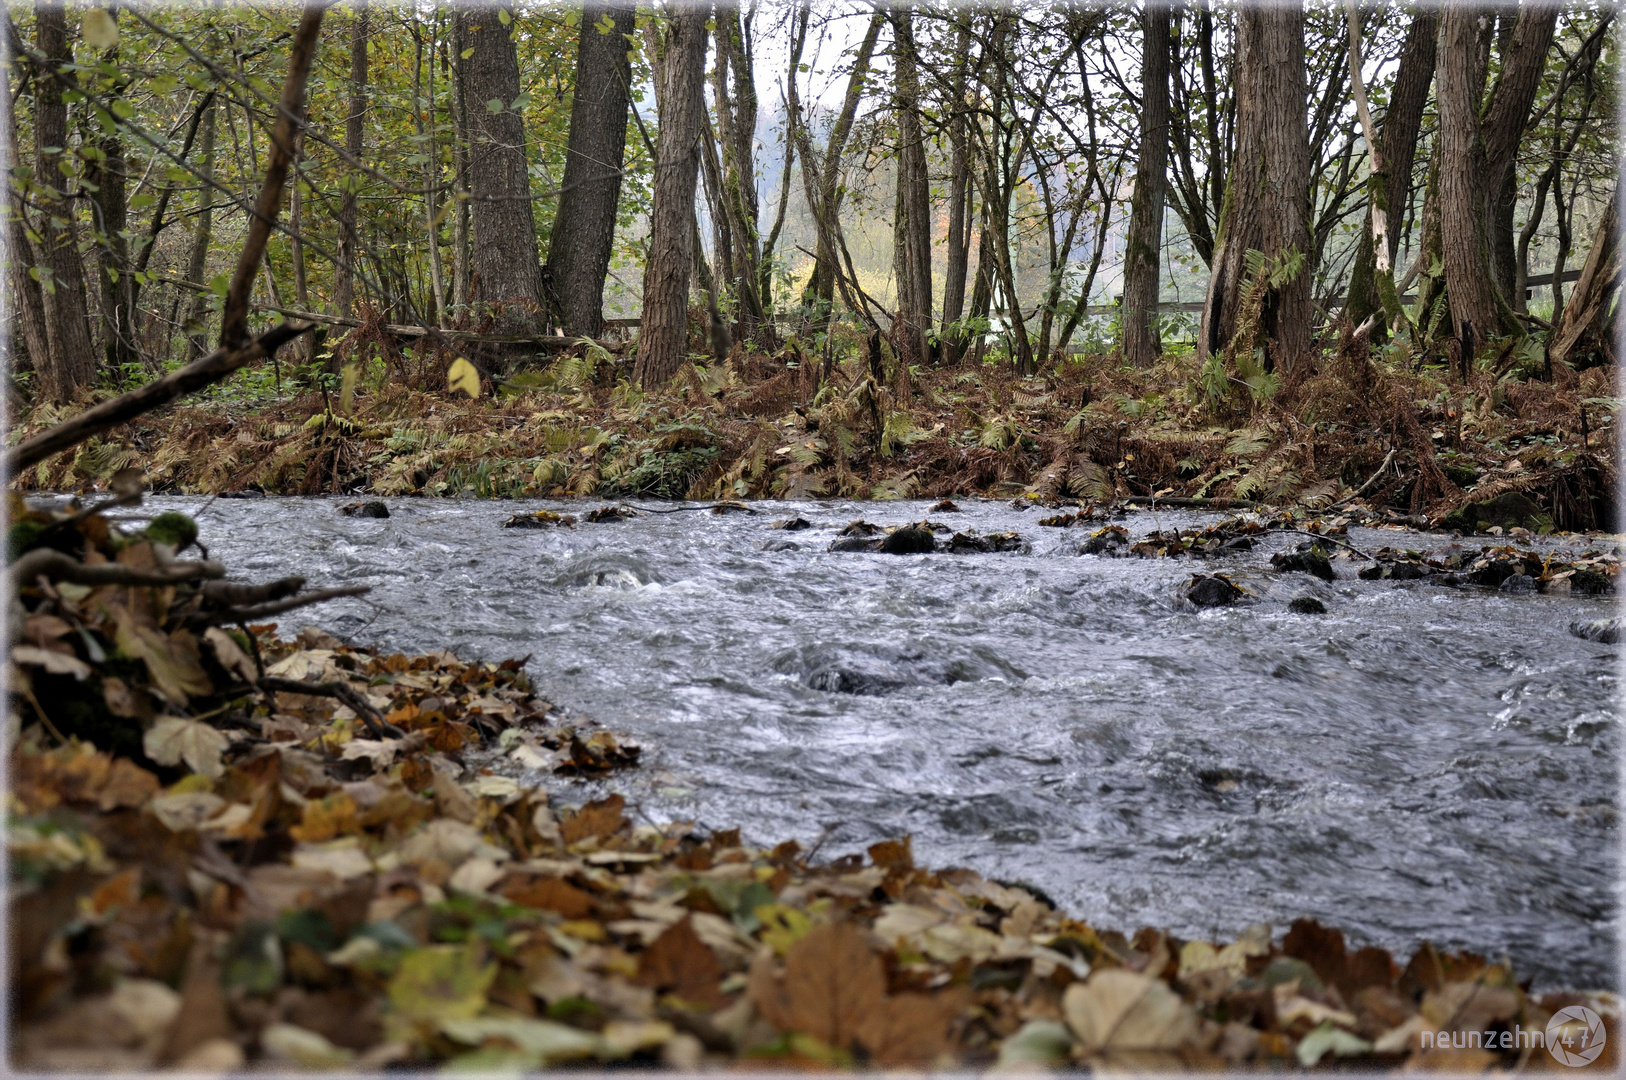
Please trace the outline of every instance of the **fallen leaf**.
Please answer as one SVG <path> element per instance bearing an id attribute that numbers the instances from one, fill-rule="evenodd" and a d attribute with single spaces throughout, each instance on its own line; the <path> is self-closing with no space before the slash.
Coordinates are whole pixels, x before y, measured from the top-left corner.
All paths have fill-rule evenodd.
<path id="1" fill-rule="evenodd" d="M 167 828 L 173 832 L 194 831 L 226 805 L 224 799 L 210 792 L 191 792 L 155 797 L 148 802 L 147 809 Z"/>
<path id="2" fill-rule="evenodd" d="M 225 772 L 221 757 L 230 744 L 220 731 L 202 722 L 170 716 L 161 716 L 144 732 L 143 749 L 149 758 L 160 765 L 176 765 L 184 762 L 195 773 L 215 780 Z"/>
<path id="3" fill-rule="evenodd" d="M 617 832 L 627 824 L 623 811 L 625 801 L 622 796 L 615 794 L 604 799 L 586 804 L 574 815 L 560 824 L 560 833 L 565 844 L 569 846 L 588 838 L 602 839 Z"/>
<path id="4" fill-rule="evenodd" d="M 876 1008 L 861 1019 L 857 1035 L 874 1059 L 884 1066 L 929 1066 L 949 1049 L 949 1025 L 971 999 L 966 987 L 954 987 L 934 994 L 906 993 L 888 997 Z"/>
<path id="5" fill-rule="evenodd" d="M 475 1017 L 486 1005 L 486 992 L 497 973 L 497 964 L 482 963 L 478 946 L 434 945 L 406 952 L 388 987 L 388 998 L 395 1012 L 409 1020 L 432 1021 L 466 1020 Z"/>
<path id="6" fill-rule="evenodd" d="M 260 1045 L 270 1059 L 306 1069 L 344 1069 L 352 1063 L 355 1057 L 355 1051 L 336 1046 L 320 1033 L 286 1023 L 273 1023 L 260 1032 Z"/>
<path id="7" fill-rule="evenodd" d="M 886 981 L 881 960 L 860 932 L 844 922 L 818 926 L 788 950 L 782 975 L 775 973 L 770 953 L 761 954 L 753 960 L 749 983 L 750 998 L 764 1018 L 782 1031 L 805 1033 L 837 1049 L 849 1049 L 868 1016 L 880 1007 L 885 997 Z"/>
<path id="8" fill-rule="evenodd" d="M 119 808 L 136 808 L 142 806 L 160 790 L 159 780 L 153 773 L 138 766 L 127 759 L 121 758 L 114 761 L 106 781 L 97 797 L 98 807 L 104 812 Z"/>
<path id="9" fill-rule="evenodd" d="M 576 1060 L 594 1056 L 605 1046 L 600 1036 L 555 1021 L 516 1017 L 474 1017 L 470 1018 L 449 1018 L 440 1025 L 441 1032 L 455 1041 L 470 1045 L 479 1045 L 494 1041 L 506 1042 L 533 1058 L 537 1067 L 556 1061 Z"/>
<path id="10" fill-rule="evenodd" d="M 70 652 L 63 652 L 31 646 L 20 645 L 12 648 L 10 655 L 12 660 L 18 663 L 41 668 L 49 674 L 68 675 L 81 682 L 93 672 L 92 666 Z"/>
<path id="11" fill-rule="evenodd" d="M 1079 1037 L 1086 1053 L 1150 1051 L 1174 1051 L 1189 1045 L 1198 1033 L 1197 1015 L 1162 980 L 1119 968 L 1094 971 L 1086 982 L 1069 985 L 1061 1003 L 1067 1022 Z"/>
<path id="12" fill-rule="evenodd" d="M 203 633 L 203 640 L 211 649 L 222 668 L 252 686 L 257 680 L 258 673 L 252 660 L 242 649 L 231 635 L 218 627 L 210 627 Z"/>
<path id="13" fill-rule="evenodd" d="M 670 992 L 682 1000 L 711 1008 L 719 1007 L 725 1000 L 718 988 L 723 973 L 715 955 L 696 933 L 689 918 L 685 918 L 663 931 L 640 956 L 636 983 L 664 992 Z"/>
<path id="14" fill-rule="evenodd" d="M 538 909 L 555 911 L 567 919 L 580 919 L 590 914 L 594 907 L 592 895 L 557 877 L 511 878 L 501 891 L 504 897 L 517 904 Z"/>

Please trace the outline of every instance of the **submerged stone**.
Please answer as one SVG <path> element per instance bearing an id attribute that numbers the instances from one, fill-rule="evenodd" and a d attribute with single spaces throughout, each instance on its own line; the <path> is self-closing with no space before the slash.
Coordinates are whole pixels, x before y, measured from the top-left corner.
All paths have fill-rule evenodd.
<path id="1" fill-rule="evenodd" d="M 1300 596 L 1293 599 L 1288 606 L 1289 611 L 1299 614 L 1325 614 L 1327 610 L 1324 604 L 1318 599 L 1312 596 Z"/>
<path id="2" fill-rule="evenodd" d="M 1327 581 L 1336 580 L 1336 575 L 1326 554 L 1317 545 L 1301 551 L 1281 553 L 1272 556 L 1270 561 L 1272 566 L 1279 570 L 1304 572 Z"/>
<path id="3" fill-rule="evenodd" d="M 1190 602 L 1199 607 L 1209 607 L 1230 606 L 1247 594 L 1223 575 L 1198 575 L 1188 584 L 1185 595 Z"/>
<path id="4" fill-rule="evenodd" d="M 1586 622 L 1574 622 L 1569 625 L 1569 633 L 1585 640 L 1608 644 L 1620 643 L 1624 620 L 1620 618 L 1613 618 Z"/>
<path id="5" fill-rule="evenodd" d="M 919 526 L 905 526 L 887 535 L 878 548 L 880 552 L 890 554 L 914 554 L 931 553 L 936 546 L 931 528 Z"/>
<path id="6" fill-rule="evenodd" d="M 341 513 L 347 516 L 380 519 L 387 519 L 390 515 L 386 504 L 379 500 L 370 500 L 365 502 L 353 503 L 341 507 Z"/>

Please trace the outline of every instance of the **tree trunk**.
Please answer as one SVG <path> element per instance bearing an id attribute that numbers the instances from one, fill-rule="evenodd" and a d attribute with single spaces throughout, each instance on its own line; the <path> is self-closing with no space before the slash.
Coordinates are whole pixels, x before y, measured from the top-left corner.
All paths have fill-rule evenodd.
<path id="1" fill-rule="evenodd" d="M 629 36 L 635 32 L 636 5 L 618 0 L 588 0 L 583 7 L 565 170 L 546 266 L 565 330 L 572 335 L 601 336 L 603 326 L 603 293 L 613 248 L 623 166 L 631 73 Z"/>
<path id="2" fill-rule="evenodd" d="M 467 45 L 461 19 L 454 10 L 451 24 L 452 46 L 451 50 L 453 141 L 453 196 L 456 200 L 453 216 L 453 305 L 459 316 L 467 316 L 469 302 L 469 283 L 470 211 L 468 199 L 469 183 L 469 131 L 466 65 L 462 54 Z"/>
<path id="3" fill-rule="evenodd" d="M 447 305 L 439 239 L 439 157 L 434 124 L 435 103 L 434 63 L 438 36 L 436 23 L 431 23 L 429 38 L 429 55 L 427 69 L 427 97 L 422 97 L 423 37 L 421 25 L 414 10 L 412 17 L 415 40 L 414 75 L 414 125 L 423 145 L 424 162 L 423 171 L 425 194 L 424 204 L 426 251 L 433 304 L 430 322 L 435 326 L 442 326 Z"/>
<path id="4" fill-rule="evenodd" d="M 1139 367 L 1150 366 L 1162 350 L 1157 326 L 1160 279 L 1160 259 L 1168 158 L 1170 8 L 1164 0 L 1148 0 L 1143 15 L 1143 53 L 1141 73 L 1142 108 L 1140 145 L 1124 260 L 1122 348 L 1124 361 Z"/>
<path id="5" fill-rule="evenodd" d="M 116 127 L 110 132 L 102 131 L 96 141 L 100 154 L 85 162 L 86 185 L 96 212 L 93 233 L 96 243 L 104 334 L 103 353 L 108 369 L 116 370 L 139 357 L 133 316 L 134 282 L 129 259 L 127 192 L 128 165 L 122 136 Z M 103 52 L 102 62 L 118 65 L 118 49 L 116 45 Z M 118 4 L 109 5 L 110 17 L 117 19 Z M 121 80 L 118 93 L 124 88 Z"/>
<path id="6" fill-rule="evenodd" d="M 665 13 L 668 25 L 657 102 L 660 120 L 648 249 L 643 287 L 643 312 L 634 377 L 646 390 L 661 385 L 678 372 L 686 356 L 687 313 L 692 262 L 694 200 L 699 167 L 701 126 L 704 121 L 703 87 L 708 8 L 697 5 L 675 5 Z"/>
<path id="7" fill-rule="evenodd" d="M 464 65 L 470 138 L 471 248 L 471 299 L 498 312 L 497 324 L 505 334 L 535 333 L 542 307 L 541 270 L 530 189 L 517 54 L 512 35 L 512 17 L 507 8 L 493 3 L 471 3 L 458 9 L 470 55 Z"/>
<path id="8" fill-rule="evenodd" d="M 1485 198 L 1487 159 L 1479 121 L 1480 79 L 1479 55 L 1481 7 L 1458 0 L 1449 0 L 1444 9 L 1438 68 L 1438 102 L 1441 152 L 1440 189 L 1441 251 L 1454 335 L 1464 341 L 1484 341 L 1519 329 L 1492 279 Z M 1465 370 L 1472 357 L 1461 357 Z"/>
<path id="9" fill-rule="evenodd" d="M 355 14 L 351 32 L 349 102 L 346 120 L 345 147 L 347 153 L 357 161 L 363 160 L 368 78 L 368 37 L 370 29 L 370 0 L 354 0 Z M 358 186 L 363 176 L 362 171 L 346 167 L 339 216 L 339 234 L 335 275 L 335 306 L 340 317 L 354 317 L 355 275 L 360 250 L 357 222 Z"/>
<path id="10" fill-rule="evenodd" d="M 1482 124 L 1485 164 L 1482 178 L 1493 281 L 1503 297 L 1511 297 L 1514 285 L 1516 253 L 1514 216 L 1518 193 L 1514 175 L 1518 149 L 1543 75 L 1560 5 L 1546 0 L 1528 0 L 1520 8 L 1508 42 L 1501 51 L 1501 74 L 1484 111 Z M 1511 13 L 1503 12 L 1504 21 Z"/>
<path id="11" fill-rule="evenodd" d="M 1439 21 L 1438 11 L 1420 7 L 1409 26 L 1380 135 L 1380 155 L 1383 165 L 1382 194 L 1372 193 L 1351 276 L 1346 310 L 1352 325 L 1358 326 L 1374 312 L 1382 316 L 1382 304 L 1375 279 L 1376 253 L 1373 242 L 1373 209 L 1380 197 L 1389 221 L 1387 232 L 1389 264 L 1391 268 L 1399 249 L 1400 231 L 1394 224 L 1411 199 L 1411 180 L 1424 112 L 1434 75 Z"/>
<path id="12" fill-rule="evenodd" d="M 897 307 L 898 330 L 896 336 L 904 365 L 929 364 L 933 300 L 931 254 L 930 189 L 919 107 L 919 83 L 912 11 L 907 5 L 892 9 L 895 81 L 894 113 L 899 141 L 894 226 L 894 272 L 898 288 Z"/>
<path id="13" fill-rule="evenodd" d="M 716 6 L 716 60 L 713 72 L 714 97 L 721 148 L 720 195 L 731 244 L 730 279 L 738 299 L 739 319 L 748 335 L 764 320 L 766 313 L 759 287 L 761 258 L 759 224 L 760 211 L 755 179 L 754 143 L 758 106 L 751 60 L 737 0 L 727 0 Z"/>
<path id="14" fill-rule="evenodd" d="M 31 272 L 39 262 L 38 254 L 30 240 L 22 192 L 18 184 L 8 184 L 7 231 L 9 249 L 7 260 L 16 320 L 28 358 L 28 367 L 36 370 L 49 363 L 49 339 L 43 294 L 40 285 Z M 0 50 L 4 50 L 4 67 L 7 77 L 3 86 L 4 100 L 0 102 L 0 122 L 4 123 L 6 144 L 10 150 L 12 161 L 20 161 L 10 76 L 14 64 L 8 41 L 0 41 Z M 9 360 L 13 372 L 22 369 L 12 349 Z"/>
<path id="15" fill-rule="evenodd" d="M 1258 321 L 1259 340 L 1265 345 L 1265 365 L 1287 371 L 1308 359 L 1312 321 L 1309 218 L 1310 168 L 1306 111 L 1304 11 L 1300 4 L 1276 6 L 1244 5 L 1237 10 L 1236 151 L 1229 178 L 1199 338 L 1199 355 L 1204 358 L 1227 347 L 1242 326 L 1243 300 L 1253 280 L 1246 267 L 1248 250 L 1263 252 L 1267 270 L 1298 253 L 1305 261 L 1298 273 L 1265 293 Z"/>
<path id="16" fill-rule="evenodd" d="M 943 320 L 945 335 L 942 346 L 944 363 L 957 363 L 960 358 L 964 335 L 946 329 L 961 319 L 965 306 L 965 294 L 968 271 L 971 200 L 970 156 L 966 126 L 971 14 L 962 10 L 956 16 L 958 23 L 954 50 L 948 125 L 950 161 Z"/>
<path id="17" fill-rule="evenodd" d="M 1619 183 L 1600 219 L 1591 249 L 1569 300 L 1556 323 L 1549 355 L 1553 362 L 1581 366 L 1579 362 L 1596 358 L 1612 363 L 1616 345 L 1609 316 L 1610 302 L 1619 292 L 1622 282 L 1622 263 L 1619 232 Z"/>
<path id="18" fill-rule="evenodd" d="M 87 293 L 78 246 L 78 232 L 73 204 L 65 194 L 69 180 L 60 167 L 68 155 L 67 113 L 62 86 L 52 71 L 37 70 L 34 74 L 35 100 L 36 181 L 45 189 L 40 198 L 49 204 L 39 218 L 42 261 L 51 279 L 42 285 L 49 351 L 44 363 L 35 358 L 41 396 L 48 401 L 66 401 L 94 381 L 96 365 L 87 317 Z M 61 0 L 36 0 L 37 49 L 53 69 L 73 62 L 67 37 L 65 13 Z"/>
<path id="19" fill-rule="evenodd" d="M 886 16 L 885 9 L 877 7 L 856 53 L 841 110 L 825 146 L 822 162 L 814 152 L 805 119 L 795 109 L 792 119 L 798 136 L 808 201 L 816 226 L 815 262 L 813 271 L 803 293 L 802 303 L 813 310 L 815 324 L 822 324 L 828 316 L 834 297 L 836 280 L 841 274 L 838 249 L 839 215 L 843 194 L 839 183 L 842 158 L 864 90 L 874 49 Z"/>
<path id="20" fill-rule="evenodd" d="M 211 98 L 205 106 L 201 122 L 198 164 L 203 180 L 200 185 L 186 280 L 195 287 L 184 326 L 187 342 L 187 361 L 191 362 L 209 351 L 207 324 L 211 294 L 208 288 L 207 262 L 211 240 L 215 191 L 209 180 L 214 177 L 217 128 L 217 99 Z"/>

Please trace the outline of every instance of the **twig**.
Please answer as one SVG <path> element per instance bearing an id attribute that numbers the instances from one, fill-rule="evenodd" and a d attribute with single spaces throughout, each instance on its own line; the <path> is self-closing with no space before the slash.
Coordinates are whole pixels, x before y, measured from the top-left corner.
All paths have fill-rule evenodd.
<path id="1" fill-rule="evenodd" d="M 162 586 L 204 578 L 219 578 L 225 575 L 225 567 L 216 561 L 177 562 L 165 567 L 152 570 L 142 570 L 115 563 L 86 565 L 55 549 L 35 549 L 21 556 L 9 569 L 9 577 L 15 588 L 42 575 L 53 581 L 64 581 L 87 586 L 114 585 L 141 586 Z"/>
<path id="2" fill-rule="evenodd" d="M 234 608 L 209 615 L 204 621 L 204 625 L 228 622 L 247 622 L 337 598 L 364 594 L 370 591 L 370 586 L 347 586 L 321 590 L 304 595 L 242 608 Z"/>
<path id="3" fill-rule="evenodd" d="M 1298 533 L 1331 543 L 1345 548 L 1353 553 L 1371 561 L 1375 561 L 1374 556 L 1370 555 L 1348 543 L 1327 535 L 1300 528 L 1283 528 L 1275 531 Z"/>
<path id="4" fill-rule="evenodd" d="M 251 585 L 239 582 L 213 581 L 205 583 L 200 590 L 205 599 L 220 604 L 230 606 L 252 605 L 281 599 L 299 592 L 306 580 L 297 575 L 260 585 Z"/>
<path id="5" fill-rule="evenodd" d="M 338 680 L 321 683 L 267 676 L 262 676 L 257 684 L 262 691 L 298 694 L 333 698 L 350 707 L 367 726 L 370 732 L 379 738 L 404 736 L 405 732 L 385 721 L 376 708 L 362 695 L 347 683 Z"/>
<path id="6" fill-rule="evenodd" d="M 1395 451 L 1391 448 L 1378 468 L 1357 491 L 1350 496 L 1332 505 L 1343 506 L 1354 500 L 1363 496 L 1379 479 L 1387 470 L 1393 459 Z"/>

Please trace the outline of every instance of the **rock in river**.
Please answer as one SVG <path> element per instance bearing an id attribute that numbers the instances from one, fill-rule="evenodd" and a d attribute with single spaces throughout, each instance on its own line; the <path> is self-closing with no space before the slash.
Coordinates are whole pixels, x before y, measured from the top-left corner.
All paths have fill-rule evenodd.
<path id="1" fill-rule="evenodd" d="M 883 553 L 894 554 L 912 554 L 931 553 L 935 547 L 935 540 L 931 529 L 923 524 L 902 527 L 888 534 L 881 543 L 878 550 Z"/>
<path id="2" fill-rule="evenodd" d="M 1584 622 L 1574 622 L 1569 625 L 1569 633 L 1586 640 L 1609 644 L 1618 643 L 1621 639 L 1621 633 L 1624 620 L 1620 618 L 1614 618 Z"/>
<path id="3" fill-rule="evenodd" d="M 1288 605 L 1289 611 L 1299 614 L 1325 614 L 1327 610 L 1324 604 L 1318 599 L 1312 596 L 1305 595 L 1294 598 Z"/>
<path id="4" fill-rule="evenodd" d="M 385 503 L 377 499 L 363 502 L 348 504 L 341 508 L 341 513 L 347 516 L 353 516 L 366 518 L 387 519 L 390 515 Z"/>
<path id="5" fill-rule="evenodd" d="M 1196 575 L 1188 585 L 1185 594 L 1186 598 L 1198 607 L 1210 607 L 1229 606 L 1247 595 L 1226 576 L 1217 575 Z"/>
<path id="6" fill-rule="evenodd" d="M 1318 545 L 1307 545 L 1300 550 L 1275 554 L 1270 558 L 1271 565 L 1279 570 L 1305 572 L 1327 581 L 1336 580 L 1336 575 L 1327 556 Z"/>

